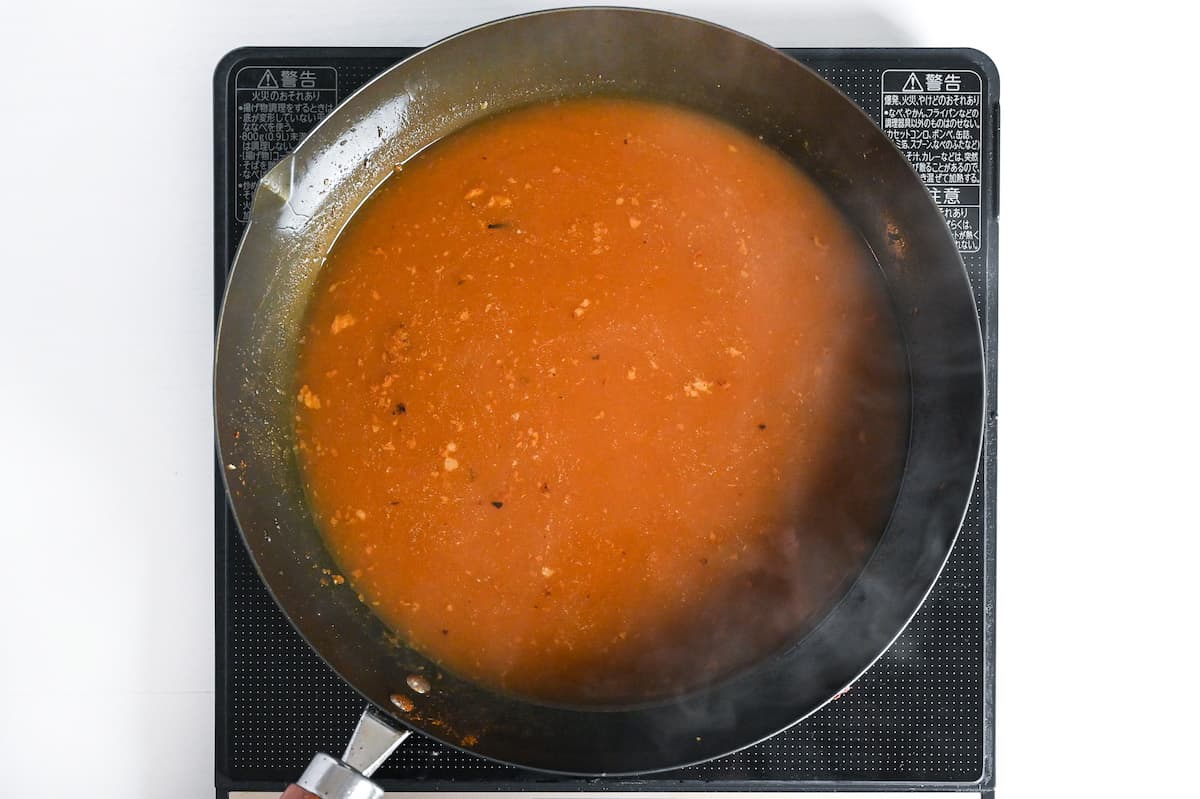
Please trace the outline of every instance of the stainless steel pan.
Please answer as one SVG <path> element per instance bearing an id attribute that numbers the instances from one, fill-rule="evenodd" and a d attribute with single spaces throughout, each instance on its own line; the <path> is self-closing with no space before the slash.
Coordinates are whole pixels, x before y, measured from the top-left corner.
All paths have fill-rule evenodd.
<path id="1" fill-rule="evenodd" d="M 219 327 L 215 379 L 217 437 L 232 506 L 256 566 L 280 606 L 307 641 L 340 675 L 393 722 L 489 758 L 542 770 L 580 774 L 627 774 L 675 767 L 724 754 L 773 734 L 817 709 L 862 673 L 901 631 L 934 583 L 953 545 L 975 479 L 984 413 L 983 359 L 976 311 L 965 271 L 942 217 L 904 157 L 856 106 L 813 72 L 758 41 L 704 22 L 662 13 L 617 9 L 568 9 L 501 20 L 449 38 L 386 71 L 343 103 L 262 180 L 228 286 Z M 679 698 L 632 707 L 567 709 L 497 694 L 444 671 L 390 633 L 347 586 L 321 585 L 322 568 L 334 568 L 305 502 L 292 443 L 293 370 L 307 299 L 333 239 L 367 196 L 401 163 L 430 143 L 483 117 L 529 103 L 598 92 L 677 102 L 727 120 L 774 146 L 814 178 L 843 210 L 876 255 L 903 330 L 911 379 L 911 423 L 906 467 L 891 521 L 859 578 L 818 627 L 786 650 L 734 677 Z M 424 675 L 434 687 L 406 714 L 388 702 L 410 674 Z"/>

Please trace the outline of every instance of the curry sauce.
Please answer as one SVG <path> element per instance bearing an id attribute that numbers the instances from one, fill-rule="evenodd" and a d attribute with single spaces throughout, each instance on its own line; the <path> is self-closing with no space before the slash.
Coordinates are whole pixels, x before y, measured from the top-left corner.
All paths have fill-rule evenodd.
<path id="1" fill-rule="evenodd" d="M 447 669 L 498 690 L 560 702 L 616 702 L 680 693 L 736 671 L 794 640 L 822 616 L 855 576 L 885 525 L 904 461 L 908 387 L 901 339 L 872 255 L 818 187 L 769 146 L 722 122 L 681 108 L 625 99 L 588 98 L 534 106 L 494 116 L 448 137 L 407 162 L 360 208 L 329 253 L 310 303 L 296 383 L 296 446 L 314 515 L 346 578 L 389 627 Z"/>

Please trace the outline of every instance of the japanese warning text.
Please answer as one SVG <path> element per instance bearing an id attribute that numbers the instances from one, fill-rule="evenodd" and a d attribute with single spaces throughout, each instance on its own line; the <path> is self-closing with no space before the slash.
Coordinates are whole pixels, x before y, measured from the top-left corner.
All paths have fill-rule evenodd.
<path id="1" fill-rule="evenodd" d="M 337 72 L 332 66 L 295 67 L 245 67 L 239 70 L 235 79 L 235 120 L 231 135 L 235 140 L 236 218 L 246 222 L 258 180 L 277 162 L 295 147 L 316 124 L 333 110 L 337 103 Z"/>
<path id="2" fill-rule="evenodd" d="M 885 70 L 882 77 L 881 127 L 912 164 L 945 217 L 960 252 L 973 253 L 980 250 L 981 233 L 982 83 L 977 73 L 960 70 Z"/>

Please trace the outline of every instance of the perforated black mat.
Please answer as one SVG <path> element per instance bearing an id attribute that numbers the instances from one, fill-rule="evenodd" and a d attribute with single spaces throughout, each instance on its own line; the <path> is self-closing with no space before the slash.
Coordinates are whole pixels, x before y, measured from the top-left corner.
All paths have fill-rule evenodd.
<path id="1" fill-rule="evenodd" d="M 949 563 L 925 604 L 887 653 L 844 694 L 798 725 L 748 749 L 702 765 L 634 780 L 585 780 L 557 778 L 496 764 L 415 736 L 388 760 L 375 777 L 388 790 L 722 790 L 903 789 L 990 790 L 994 785 L 993 695 L 994 650 L 996 262 L 998 79 L 990 60 L 974 50 L 785 50 L 833 82 L 885 128 L 922 174 L 956 234 L 973 286 L 984 332 L 988 366 L 988 420 L 983 463 L 970 508 Z M 262 586 L 235 527 L 218 478 L 216 498 L 216 786 L 219 797 L 231 790 L 278 789 L 298 775 L 316 750 L 340 753 L 364 704 L 297 636 Z M 254 48 L 234 51 L 221 62 L 215 76 L 216 297 L 219 301 L 256 179 L 342 98 L 415 49 Z"/>

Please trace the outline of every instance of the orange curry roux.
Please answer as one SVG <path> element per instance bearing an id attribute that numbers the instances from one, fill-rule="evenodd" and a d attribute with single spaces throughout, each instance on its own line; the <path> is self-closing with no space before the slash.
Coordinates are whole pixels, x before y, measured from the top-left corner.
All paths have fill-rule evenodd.
<path id="1" fill-rule="evenodd" d="M 484 120 L 434 145 L 401 167 L 356 214 L 331 251 L 311 300 L 297 379 L 297 448 L 315 516 L 344 575 L 379 616 L 415 647 L 458 675 L 504 691 L 558 702 L 616 702 L 679 693 L 747 666 L 798 637 L 827 610 L 857 573 L 886 523 L 903 464 L 908 388 L 900 337 L 873 259 L 820 189 L 769 147 L 726 124 L 681 108 L 624 99 L 587 98 L 529 107 Z"/>

